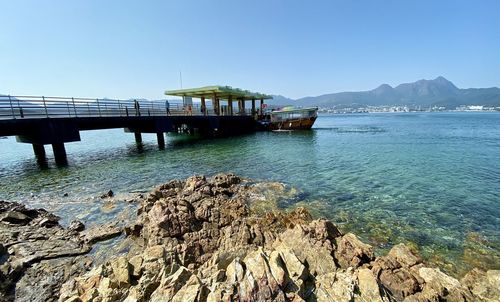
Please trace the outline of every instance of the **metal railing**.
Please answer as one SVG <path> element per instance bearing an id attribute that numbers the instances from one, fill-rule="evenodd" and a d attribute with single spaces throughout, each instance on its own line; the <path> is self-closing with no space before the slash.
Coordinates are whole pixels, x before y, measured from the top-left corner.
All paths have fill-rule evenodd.
<path id="1" fill-rule="evenodd" d="M 167 116 L 167 105 L 166 100 L 157 100 L 153 101 L 145 100 L 136 100 L 98 99 L 67 97 L 24 96 L 0 95 L 0 119 L 44 118 L 75 117 L 115 117 L 138 116 Z M 198 116 L 207 115 L 215 115 L 214 109 L 209 102 L 202 112 L 201 103 L 195 103 L 191 106 L 191 110 L 181 102 L 173 101 L 169 101 L 169 114 L 177 116 L 186 115 L 194 115 Z M 251 114 L 249 110 L 245 110 L 245 114 Z"/>

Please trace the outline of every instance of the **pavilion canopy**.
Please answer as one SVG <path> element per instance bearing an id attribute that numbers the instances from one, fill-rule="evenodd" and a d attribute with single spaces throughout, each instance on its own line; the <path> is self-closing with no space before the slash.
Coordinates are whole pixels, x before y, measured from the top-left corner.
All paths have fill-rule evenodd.
<path id="1" fill-rule="evenodd" d="M 251 92 L 247 90 L 243 90 L 238 88 L 234 88 L 230 86 L 207 86 L 205 87 L 195 88 L 165 91 L 165 95 L 182 96 L 197 98 L 203 98 L 211 99 L 215 97 L 219 99 L 229 99 L 229 97 L 235 100 L 249 100 L 272 99 L 272 96 L 260 93 Z"/>

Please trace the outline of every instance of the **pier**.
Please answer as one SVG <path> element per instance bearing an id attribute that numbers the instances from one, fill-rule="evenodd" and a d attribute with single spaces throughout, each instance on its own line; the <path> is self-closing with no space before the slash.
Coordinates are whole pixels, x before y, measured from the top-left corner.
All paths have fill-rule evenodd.
<path id="1" fill-rule="evenodd" d="M 272 96 L 226 86 L 208 86 L 199 88 L 165 91 L 166 95 L 180 96 L 183 100 L 179 102 L 163 100 L 156 101 L 136 100 L 97 99 L 66 97 L 24 96 L 0 96 L 0 136 L 15 136 L 18 142 L 31 144 L 36 158 L 40 164 L 46 161 L 45 145 L 51 145 L 56 163 L 63 165 L 67 163 L 65 143 L 80 141 L 80 131 L 123 128 L 125 132 L 134 134 L 134 138 L 137 143 L 142 143 L 142 133 L 156 133 L 159 149 L 165 148 L 165 134 L 169 132 L 178 132 L 197 133 L 212 137 L 236 135 L 253 132 L 256 128 L 255 123 L 265 100 Z M 245 102 L 250 102 L 250 106 L 246 106 Z M 236 103 L 238 108 L 232 108 Z"/>

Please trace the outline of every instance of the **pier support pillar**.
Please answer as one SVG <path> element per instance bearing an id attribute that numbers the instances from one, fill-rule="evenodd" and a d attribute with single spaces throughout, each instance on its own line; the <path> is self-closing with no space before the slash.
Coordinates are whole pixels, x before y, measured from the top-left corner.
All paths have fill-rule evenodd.
<path id="1" fill-rule="evenodd" d="M 65 148 L 64 143 L 55 143 L 53 144 L 52 145 L 53 153 L 55 158 L 56 164 L 61 165 L 66 165 L 67 163 L 67 157 Z"/>
<path id="2" fill-rule="evenodd" d="M 136 143 L 142 143 L 142 136 L 140 132 L 134 132 L 135 139 Z"/>
<path id="3" fill-rule="evenodd" d="M 233 114 L 232 98 L 231 94 L 228 98 L 228 115 L 232 116 Z"/>
<path id="4" fill-rule="evenodd" d="M 38 163 L 42 163 L 46 162 L 46 153 L 44 147 L 44 145 L 40 144 L 32 144 L 33 150 Z"/>
<path id="5" fill-rule="evenodd" d="M 159 149 L 163 150 L 165 147 L 165 140 L 163 132 L 159 132 L 157 133 L 157 137 L 158 145 Z"/>
<path id="6" fill-rule="evenodd" d="M 256 106 L 255 99 L 252 99 L 252 116 L 255 116 L 256 110 L 255 112 Z"/>

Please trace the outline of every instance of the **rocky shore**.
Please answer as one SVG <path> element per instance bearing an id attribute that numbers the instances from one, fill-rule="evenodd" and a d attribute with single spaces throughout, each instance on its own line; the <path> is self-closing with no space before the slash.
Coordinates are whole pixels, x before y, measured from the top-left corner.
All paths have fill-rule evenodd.
<path id="1" fill-rule="evenodd" d="M 288 212 L 274 210 L 258 211 L 259 206 L 254 206 L 255 185 L 231 174 L 220 174 L 209 179 L 199 176 L 169 182 L 158 187 L 142 199 L 136 200 L 140 204 L 136 222 L 122 228 L 111 224 L 84 231 L 84 225 L 76 221 L 68 228 L 60 227 L 57 217 L 43 210 L 33 210 L 16 203 L 0 202 L 0 300 L 33 301 L 372 301 L 500 301 L 500 271 L 482 271 L 475 268 L 459 281 L 434 268 L 425 265 L 415 251 L 402 244 L 394 246 L 386 256 L 375 257 L 371 246 L 362 242 L 352 233 L 343 234 L 329 220 L 313 219 L 305 209 L 297 208 Z M 111 238 L 123 234 L 127 241 L 126 251 L 118 255 L 112 255 L 101 264 L 95 262 L 89 252 L 95 242 Z"/>

